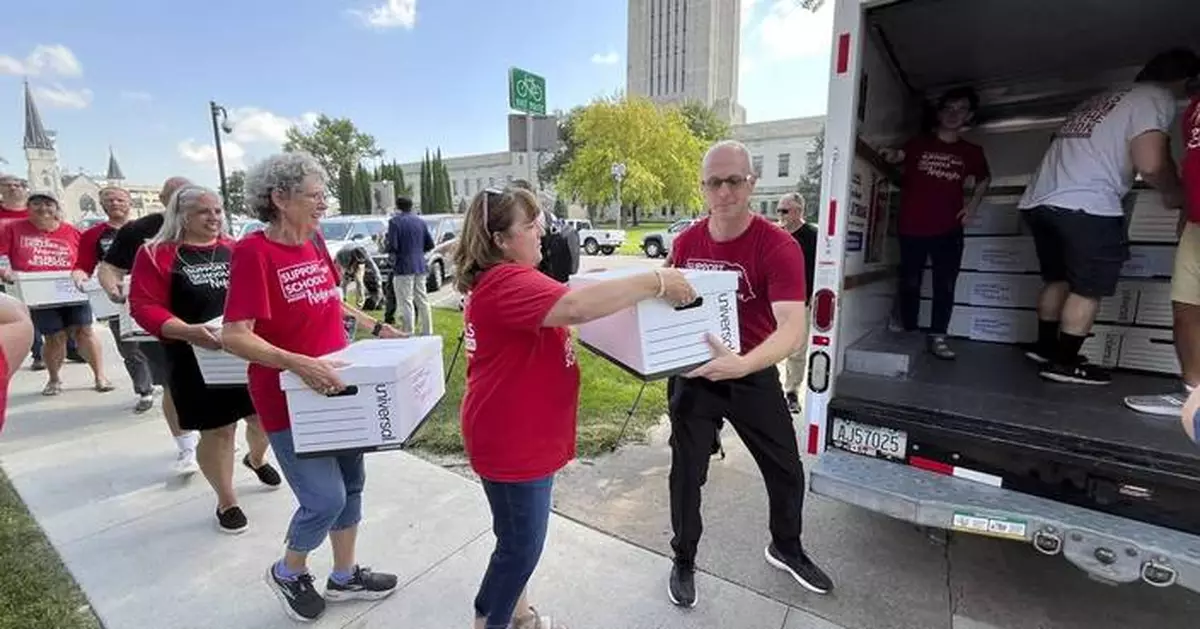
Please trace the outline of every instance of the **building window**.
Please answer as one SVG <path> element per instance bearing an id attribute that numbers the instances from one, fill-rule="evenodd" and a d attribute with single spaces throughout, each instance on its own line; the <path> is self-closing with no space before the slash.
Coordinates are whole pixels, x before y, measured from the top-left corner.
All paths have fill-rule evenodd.
<path id="1" fill-rule="evenodd" d="M 517 156 L 518 161 L 518 165 L 523 165 L 524 161 L 524 154 L 522 153 L 518 153 Z"/>
<path id="2" fill-rule="evenodd" d="M 782 178 L 789 178 L 790 154 L 779 154 L 778 159 L 778 176 Z"/>
<path id="3" fill-rule="evenodd" d="M 495 178 L 493 177 L 488 177 L 489 187 L 491 187 L 495 186 Z"/>
<path id="4" fill-rule="evenodd" d="M 476 179 L 477 186 L 477 190 L 482 191 L 483 189 L 483 179 L 480 177 Z"/>
<path id="5" fill-rule="evenodd" d="M 469 196 L 470 194 L 469 178 L 464 178 L 463 182 L 463 186 L 464 194 L 465 195 Z"/>
<path id="6" fill-rule="evenodd" d="M 752 156 L 752 169 L 754 174 L 756 178 L 761 178 L 762 174 L 763 158 L 762 156 Z"/>
<path id="7" fill-rule="evenodd" d="M 457 180 L 453 180 L 452 183 L 453 191 L 453 195 L 458 196 L 459 194 L 459 189 Z"/>
<path id="8" fill-rule="evenodd" d="M 760 204 L 760 206 L 761 214 L 766 215 L 768 212 L 768 202 L 763 200 Z"/>

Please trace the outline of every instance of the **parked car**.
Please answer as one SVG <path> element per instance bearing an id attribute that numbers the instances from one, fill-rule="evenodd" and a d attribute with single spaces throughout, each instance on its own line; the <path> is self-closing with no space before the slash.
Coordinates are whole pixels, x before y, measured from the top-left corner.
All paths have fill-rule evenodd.
<path id="1" fill-rule="evenodd" d="M 671 224 L 665 232 L 652 232 L 645 235 L 642 242 L 642 249 L 646 256 L 652 258 L 665 257 L 669 254 L 672 243 L 677 236 L 700 219 L 683 219 Z"/>
<path id="2" fill-rule="evenodd" d="M 579 238 L 583 251 L 589 255 L 596 255 L 600 253 L 611 255 L 624 244 L 626 237 L 626 231 L 615 229 L 594 229 L 589 219 L 565 219 L 564 222 L 572 227 L 579 234 Z"/>
<path id="3" fill-rule="evenodd" d="M 75 227 L 81 231 L 87 230 L 95 225 L 105 221 L 107 217 L 92 214 L 85 216 L 75 223 Z"/>
<path id="4" fill-rule="evenodd" d="M 386 231 L 388 218 L 383 216 L 373 216 L 339 216 L 327 218 L 320 221 L 320 229 L 331 258 L 336 256 L 337 252 L 347 245 L 353 243 L 363 246 L 369 255 L 373 256 L 379 252 L 379 240 Z"/>
<path id="5" fill-rule="evenodd" d="M 428 268 L 427 285 L 428 292 L 437 292 L 446 281 L 454 277 L 453 255 L 454 245 L 449 243 L 456 240 L 462 229 L 464 222 L 464 215 L 452 214 L 418 215 L 426 223 L 435 244 L 435 250 L 427 253 L 426 258 Z M 371 254 L 382 273 L 386 276 L 390 274 L 392 267 L 391 257 L 382 251 L 382 247 L 377 247 Z M 386 235 L 386 224 L 381 238 Z"/>
<path id="6" fill-rule="evenodd" d="M 267 225 L 257 220 L 251 221 L 239 221 L 234 223 L 231 228 L 231 234 L 234 239 L 239 239 L 255 232 L 263 230 Z"/>

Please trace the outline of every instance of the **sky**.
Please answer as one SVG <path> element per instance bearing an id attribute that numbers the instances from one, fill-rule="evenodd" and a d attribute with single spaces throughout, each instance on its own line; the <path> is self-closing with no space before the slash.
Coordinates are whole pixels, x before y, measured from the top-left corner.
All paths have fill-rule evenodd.
<path id="1" fill-rule="evenodd" d="M 388 160 L 413 161 L 432 148 L 449 157 L 506 150 L 507 72 L 515 65 L 546 77 L 548 109 L 561 111 L 625 89 L 627 1 L 623 0 L 212 0 L 194 3 L 172 2 L 169 14 L 162 0 L 46 0 L 8 5 L 0 19 L 0 160 L 0 172 L 26 173 L 23 151 L 23 81 L 30 82 L 45 126 L 56 133 L 60 164 L 65 173 L 103 173 L 111 146 L 129 183 L 152 185 L 179 173 L 209 186 L 218 183 L 208 102 L 213 99 L 227 109 L 235 130 L 222 138 L 228 172 L 278 150 L 289 127 L 310 125 L 318 113 L 351 119 L 361 130 L 373 135 Z M 814 14 L 801 8 L 801 0 L 742 0 L 739 98 L 751 122 L 824 114 L 833 2 Z"/>

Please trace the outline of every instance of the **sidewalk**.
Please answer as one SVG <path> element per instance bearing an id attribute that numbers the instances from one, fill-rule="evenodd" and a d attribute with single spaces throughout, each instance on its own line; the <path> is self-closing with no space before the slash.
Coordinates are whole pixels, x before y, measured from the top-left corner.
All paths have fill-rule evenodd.
<path id="1" fill-rule="evenodd" d="M 294 500 L 287 488 L 267 491 L 239 464 L 236 480 L 251 529 L 241 536 L 224 536 L 215 529 L 212 491 L 199 473 L 184 482 L 168 474 L 175 450 L 158 409 L 142 417 L 131 416 L 132 393 L 109 337 L 102 334 L 116 391 L 102 396 L 89 390 L 87 367 L 69 364 L 65 369 L 66 392 L 55 399 L 39 396 L 45 373 L 18 372 L 10 390 L 8 423 L 0 440 L 0 463 L 79 583 L 107 629 L 294 627 L 261 579 L 267 565 L 278 556 Z M 490 521 L 482 491 L 471 481 L 406 453 L 376 453 L 367 456 L 368 479 L 359 545 L 361 563 L 400 574 L 402 589 L 385 602 L 332 605 L 317 627 L 464 629 L 471 626 L 471 601 L 491 548 Z M 836 625 L 708 574 L 698 576 L 702 599 L 695 610 L 680 610 L 670 605 L 665 592 L 669 561 L 664 557 L 555 515 L 543 560 L 530 588 L 534 602 L 576 628 L 648 629 L 652 628 L 837 629 Z M 312 568 L 322 584 L 331 564 L 327 544 L 313 556 Z"/>

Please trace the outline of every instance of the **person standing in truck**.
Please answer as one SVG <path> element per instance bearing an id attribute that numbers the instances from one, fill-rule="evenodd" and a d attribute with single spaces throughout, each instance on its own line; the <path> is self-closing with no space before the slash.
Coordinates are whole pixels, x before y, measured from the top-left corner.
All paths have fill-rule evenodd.
<path id="1" fill-rule="evenodd" d="M 902 165 L 901 204 L 899 215 L 900 273 L 898 296 L 901 323 L 906 331 L 918 330 L 922 286 L 926 260 L 930 261 L 932 274 L 932 305 L 928 344 L 929 353 L 940 359 L 951 360 L 957 356 L 945 340 L 953 310 L 955 288 L 960 267 L 964 241 L 964 227 L 974 216 L 990 183 L 990 171 L 983 148 L 960 137 L 978 109 L 978 96 L 972 88 L 954 88 L 941 96 L 936 103 L 936 124 L 932 131 L 909 140 L 901 150 L 885 149 L 879 153 L 887 162 Z M 972 189 L 969 195 L 964 190 L 969 179 Z"/>
<path id="2" fill-rule="evenodd" d="M 1200 94 L 1195 94 L 1181 119 L 1182 135 L 1185 147 L 1181 171 L 1184 194 L 1184 208 L 1180 215 L 1179 237 L 1171 283 L 1171 297 L 1173 313 L 1174 344 L 1181 371 L 1181 386 L 1175 391 L 1154 395 L 1127 396 L 1124 400 L 1125 405 L 1138 412 L 1167 417 L 1176 415 L 1200 382 Z"/>
<path id="3" fill-rule="evenodd" d="M 749 210 L 755 182 L 749 150 L 738 141 L 724 141 L 714 144 L 704 156 L 701 179 L 709 215 L 679 235 L 671 248 L 668 267 L 720 269 L 738 272 L 738 319 L 742 352 L 734 353 L 713 336 L 708 337 L 715 358 L 693 371 L 668 381 L 672 457 L 669 484 L 674 559 L 667 590 L 675 606 L 695 607 L 695 561 L 702 530 L 701 495 L 719 425 L 723 418 L 733 426 L 757 463 L 765 482 L 769 500 L 770 543 L 765 550 L 765 560 L 813 593 L 824 594 L 833 588 L 832 580 L 806 555 L 801 539 L 804 478 L 795 428 L 787 407 L 776 365 L 798 350 L 808 335 L 804 259 L 800 248 L 785 230 Z"/>
<path id="4" fill-rule="evenodd" d="M 1161 193 L 1165 207 L 1176 208 L 1183 206 L 1183 192 L 1170 149 L 1169 129 L 1176 115 L 1176 99 L 1186 96 L 1186 83 L 1200 72 L 1200 58 L 1189 49 L 1173 49 L 1154 56 L 1138 74 L 1133 84 L 1094 96 L 1073 111 L 1058 131 L 1018 205 L 1032 234 L 1044 283 L 1038 302 L 1039 340 L 1025 355 L 1041 365 L 1040 376 L 1054 382 L 1105 386 L 1112 378 L 1106 370 L 1088 362 L 1078 354 L 1091 329 L 1100 299 L 1114 295 L 1120 270 L 1130 254 L 1122 199 L 1131 189 L 1136 174 Z"/>
<path id="5" fill-rule="evenodd" d="M 782 198 L 777 207 L 782 227 L 792 235 L 799 245 L 803 253 L 805 273 L 805 302 L 810 304 L 813 290 L 817 233 L 816 225 L 805 221 L 805 199 L 797 192 L 792 192 Z M 784 388 L 789 410 L 793 414 L 800 412 L 799 389 L 803 381 L 806 362 L 807 346 L 807 337 L 797 351 L 787 358 Z"/>

